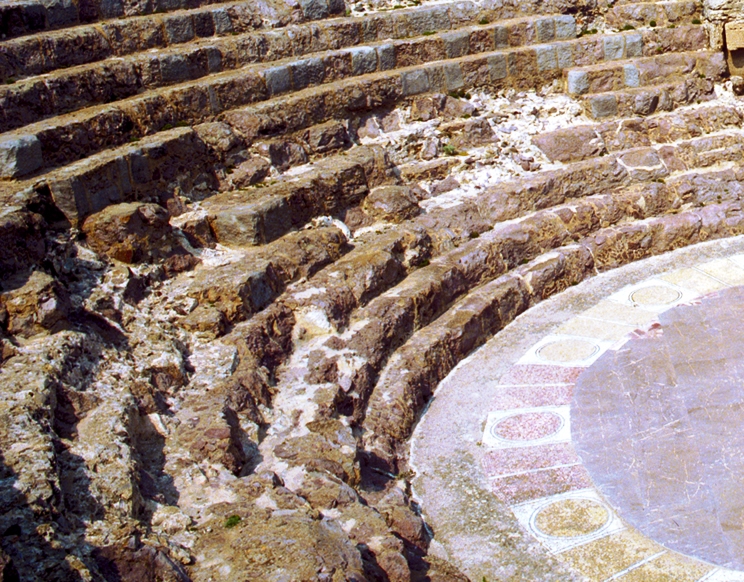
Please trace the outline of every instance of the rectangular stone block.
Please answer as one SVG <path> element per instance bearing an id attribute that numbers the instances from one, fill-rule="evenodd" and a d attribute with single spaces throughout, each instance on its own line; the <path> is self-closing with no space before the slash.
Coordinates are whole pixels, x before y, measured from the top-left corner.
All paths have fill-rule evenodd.
<path id="1" fill-rule="evenodd" d="M 495 55 L 488 57 L 489 75 L 492 81 L 495 81 L 503 79 L 507 77 L 507 61 L 505 55 Z"/>
<path id="2" fill-rule="evenodd" d="M 556 45 L 556 51 L 558 66 L 561 69 L 565 69 L 574 66 L 573 51 L 573 46 L 569 45 L 562 45 Z"/>
<path id="3" fill-rule="evenodd" d="M 212 11 L 212 16 L 214 24 L 215 34 L 220 35 L 226 35 L 233 31 L 232 23 L 229 14 L 226 9 L 220 8 Z"/>
<path id="4" fill-rule="evenodd" d="M 507 27 L 503 26 L 495 26 L 494 29 L 494 45 L 496 49 L 508 48 L 509 44 L 509 33 Z"/>
<path id="5" fill-rule="evenodd" d="M 33 135 L 25 135 L 21 136 L 8 136 L 0 139 L 0 177 L 7 178 L 16 178 L 30 173 L 40 168 L 43 163 L 41 143 L 37 137 Z"/>
<path id="6" fill-rule="evenodd" d="M 355 47 L 348 50 L 350 51 L 352 60 L 352 71 L 355 76 L 376 72 L 378 64 L 377 59 L 377 54 L 374 48 L 370 47 Z"/>
<path id="7" fill-rule="evenodd" d="M 618 60 L 624 58 L 625 40 L 623 36 L 617 35 L 619 36 L 606 36 L 603 40 L 604 60 L 608 61 L 613 60 Z"/>
<path id="8" fill-rule="evenodd" d="M 164 18 L 164 27 L 167 44 L 174 44 L 188 42 L 194 38 L 193 24 L 190 15 L 173 15 Z"/>
<path id="9" fill-rule="evenodd" d="M 274 67 L 264 70 L 262 75 L 264 79 L 267 89 L 271 95 L 275 95 L 289 91 L 292 87 L 289 67 L 285 66 L 281 66 L 277 67 Z"/>
<path id="10" fill-rule="evenodd" d="M 165 55 L 160 60 L 160 71 L 163 82 L 168 83 L 176 83 L 189 79 L 189 65 L 188 61 L 183 55 L 177 54 Z"/>
<path id="11" fill-rule="evenodd" d="M 546 46 L 544 47 L 540 46 L 535 48 L 537 65 L 539 72 L 551 71 L 556 69 L 558 65 L 556 51 L 554 46 Z"/>
<path id="12" fill-rule="evenodd" d="M 426 70 L 418 70 L 402 72 L 401 76 L 402 86 L 404 96 L 408 96 L 423 93 L 430 91 L 430 83 Z"/>
<path id="13" fill-rule="evenodd" d="M 628 65 L 624 65 L 624 82 L 626 87 L 640 87 L 640 75 L 639 70 L 636 66 L 631 64 L 626 64 Z"/>
<path id="14" fill-rule="evenodd" d="M 312 85 L 317 85 L 323 82 L 325 71 L 325 67 L 322 59 L 318 58 L 311 58 L 294 62 L 290 65 L 292 76 L 292 85 L 295 90 L 300 90 Z"/>
<path id="15" fill-rule="evenodd" d="M 576 22 L 574 17 L 570 15 L 560 15 L 555 17 L 555 32 L 556 39 L 561 40 L 572 39 L 576 37 Z"/>
<path id="16" fill-rule="evenodd" d="M 593 117 L 598 119 L 601 118 L 613 116 L 617 114 L 617 98 L 613 95 L 598 95 L 592 97 L 590 101 L 590 110 Z"/>
<path id="17" fill-rule="evenodd" d="M 448 63 L 443 66 L 446 88 L 449 91 L 453 91 L 464 87 L 464 81 L 462 71 L 459 64 L 455 63 Z"/>
<path id="18" fill-rule="evenodd" d="M 549 42 L 555 39 L 555 21 L 551 18 L 544 18 L 536 21 L 537 38 L 539 42 Z"/>
<path id="19" fill-rule="evenodd" d="M 330 8 L 327 0 L 300 0 L 300 7 L 306 20 L 319 20 L 328 17 L 330 12 Z"/>
<path id="20" fill-rule="evenodd" d="M 626 58 L 641 57 L 643 53 L 643 43 L 641 34 L 632 34 L 625 37 L 625 54 Z"/>
<path id="21" fill-rule="evenodd" d="M 378 59 L 378 66 L 381 71 L 394 69 L 396 66 L 395 47 L 391 44 L 388 44 L 377 47 Z"/>
<path id="22" fill-rule="evenodd" d="M 567 92 L 572 95 L 578 95 L 585 94 L 589 88 L 589 79 L 588 75 L 585 71 L 577 70 L 568 71 L 567 78 Z"/>
<path id="23" fill-rule="evenodd" d="M 457 31 L 455 32 L 443 33 L 441 37 L 445 45 L 445 53 L 447 58 L 456 58 L 464 56 L 469 53 L 469 44 L 470 46 L 469 33 L 466 31 Z"/>

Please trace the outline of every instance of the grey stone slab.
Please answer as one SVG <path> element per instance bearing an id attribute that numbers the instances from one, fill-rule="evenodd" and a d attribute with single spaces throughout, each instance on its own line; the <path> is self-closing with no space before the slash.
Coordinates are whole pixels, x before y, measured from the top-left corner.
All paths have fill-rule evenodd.
<path id="1" fill-rule="evenodd" d="M 636 88 L 640 86 L 640 74 L 639 70 L 636 66 L 631 64 L 626 64 L 623 69 L 624 73 L 624 82 L 626 87 Z"/>
<path id="2" fill-rule="evenodd" d="M 173 15 L 165 17 L 164 22 L 164 27 L 166 38 L 168 44 L 184 43 L 193 39 L 195 35 L 194 33 L 192 20 L 189 15 Z"/>
<path id="3" fill-rule="evenodd" d="M 37 137 L 33 135 L 23 135 L 21 136 L 12 136 L 0 138 L 0 176 L 4 178 L 16 178 L 30 173 L 38 169 L 43 165 L 43 161 L 41 144 Z"/>
<path id="4" fill-rule="evenodd" d="M 493 55 L 488 58 L 489 73 L 492 81 L 495 81 L 503 79 L 507 77 L 507 61 L 505 55 Z"/>
<path id="5" fill-rule="evenodd" d="M 295 90 L 300 90 L 312 85 L 317 85 L 322 83 L 325 75 L 325 67 L 322 58 L 310 58 L 294 62 L 290 65 L 292 77 L 292 85 Z"/>
<path id="6" fill-rule="evenodd" d="M 625 48 L 625 38 L 619 35 L 617 36 L 606 36 L 603 40 L 603 44 L 604 60 L 608 61 L 613 60 L 618 60 L 624 58 Z"/>
<path id="7" fill-rule="evenodd" d="M 427 92 L 431 90 L 428 76 L 426 70 L 421 70 L 407 71 L 402 73 L 401 76 L 404 96 L 408 96 Z"/>
<path id="8" fill-rule="evenodd" d="M 506 48 L 509 46 L 508 35 L 508 31 L 506 27 L 502 26 L 495 26 L 494 29 L 494 45 L 496 49 Z"/>
<path id="9" fill-rule="evenodd" d="M 386 44 L 377 47 L 379 70 L 390 70 L 396 68 L 396 63 L 395 50 L 393 44 Z"/>
<path id="10" fill-rule="evenodd" d="M 215 32 L 218 35 L 224 35 L 233 31 L 232 21 L 226 9 L 222 8 L 212 10 L 212 16 L 214 24 Z"/>
<path id="11" fill-rule="evenodd" d="M 558 66 L 558 64 L 555 46 L 539 46 L 535 48 L 538 71 L 542 72 L 555 70 Z"/>
<path id="12" fill-rule="evenodd" d="M 570 45 L 559 44 L 561 45 L 556 45 L 556 52 L 558 67 L 561 69 L 565 69 L 574 66 L 573 47 Z"/>
<path id="13" fill-rule="evenodd" d="M 589 81 L 587 73 L 585 71 L 577 70 L 568 71 L 567 78 L 567 92 L 572 95 L 578 95 L 585 94 L 589 88 Z"/>
<path id="14" fill-rule="evenodd" d="M 443 33 L 441 37 L 445 45 L 445 53 L 447 58 L 456 58 L 467 55 L 469 52 L 470 40 L 470 34 L 466 31 L 454 31 L 456 32 Z"/>
<path id="15" fill-rule="evenodd" d="M 592 97 L 590 101 L 590 107 L 592 115 L 595 118 L 611 117 L 617 114 L 617 98 L 613 95 L 598 95 Z"/>
<path id="16" fill-rule="evenodd" d="M 574 17 L 570 15 L 559 15 L 554 18 L 555 24 L 555 33 L 556 39 L 561 40 L 571 39 L 576 37 L 576 21 Z"/>
<path id="17" fill-rule="evenodd" d="M 263 76 L 268 90 L 271 95 L 275 95 L 289 91 L 292 86 L 289 66 L 279 66 L 267 69 L 263 71 Z"/>
<path id="18" fill-rule="evenodd" d="M 639 57 L 643 56 L 643 42 L 641 34 L 633 34 L 625 36 L 625 52 L 626 58 L 630 58 Z"/>
<path id="19" fill-rule="evenodd" d="M 461 68 L 458 63 L 448 63 L 443 66 L 446 88 L 449 91 L 453 91 L 464 87 L 464 80 Z"/>
<path id="20" fill-rule="evenodd" d="M 327 0 L 299 0 L 300 6 L 306 20 L 319 20 L 328 17 L 330 13 L 330 8 Z"/>
<path id="21" fill-rule="evenodd" d="M 160 60 L 160 70 L 162 80 L 166 83 L 176 83 L 190 79 L 189 66 L 189 62 L 183 55 L 175 54 L 163 56 Z"/>
<path id="22" fill-rule="evenodd" d="M 377 71 L 378 63 L 377 53 L 373 47 L 355 47 L 350 49 L 349 49 L 352 59 L 352 70 L 354 75 L 361 75 L 371 73 Z"/>
<path id="23" fill-rule="evenodd" d="M 73 24 L 78 22 L 78 12 L 77 5 L 71 0 L 41 0 L 41 4 L 45 5 L 47 23 L 49 27 L 59 27 Z"/>
<path id="24" fill-rule="evenodd" d="M 549 42 L 555 39 L 555 23 L 552 17 L 537 20 L 535 24 L 537 33 L 537 38 L 539 42 Z"/>

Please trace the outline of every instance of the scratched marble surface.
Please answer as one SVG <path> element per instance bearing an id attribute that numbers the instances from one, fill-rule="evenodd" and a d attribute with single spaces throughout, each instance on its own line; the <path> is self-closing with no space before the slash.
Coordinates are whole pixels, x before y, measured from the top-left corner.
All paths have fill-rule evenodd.
<path id="1" fill-rule="evenodd" d="M 645 333 L 636 333 L 620 348 L 606 352 L 577 378 L 571 410 L 572 441 L 595 485 L 631 526 L 668 548 L 727 568 L 744 569 L 744 328 L 744 287 L 733 287 L 710 294 L 688 304 L 679 305 L 659 314 L 659 321 Z"/>

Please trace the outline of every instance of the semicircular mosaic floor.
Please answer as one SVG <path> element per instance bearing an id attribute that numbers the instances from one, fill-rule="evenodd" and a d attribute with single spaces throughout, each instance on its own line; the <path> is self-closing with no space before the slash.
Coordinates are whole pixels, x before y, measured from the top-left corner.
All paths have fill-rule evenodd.
<path id="1" fill-rule="evenodd" d="M 509 572 L 489 564 L 474 553 L 477 540 L 462 541 L 464 536 L 479 537 L 482 547 L 503 545 L 503 525 L 498 526 L 498 539 L 489 539 L 488 527 L 477 530 L 453 517 L 452 507 L 476 506 L 485 491 L 495 499 L 495 508 L 508 508 L 524 536 L 528 534 L 549 557 L 592 580 L 654 581 L 659 580 L 718 582 L 744 580 L 744 402 L 744 241 L 738 239 L 701 245 L 601 275 L 529 311 L 461 365 L 441 385 L 414 436 L 411 459 L 417 474 L 413 484 L 445 554 L 480 579 L 520 579 L 518 563 Z M 452 485 L 453 457 L 472 459 L 470 486 Z"/>

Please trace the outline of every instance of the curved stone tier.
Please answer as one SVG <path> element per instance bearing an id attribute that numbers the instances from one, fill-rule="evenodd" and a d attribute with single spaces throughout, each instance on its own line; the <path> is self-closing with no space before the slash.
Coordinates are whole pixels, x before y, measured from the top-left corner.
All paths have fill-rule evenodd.
<path id="1" fill-rule="evenodd" d="M 511 324 L 545 311 L 539 304 L 554 295 L 584 302 L 585 280 L 632 263 L 692 245 L 744 235 L 743 110 L 711 23 L 698 2 L 422 0 L 191 2 L 23 2 L 0 5 L 0 431 L 0 570 L 8 580 L 204 581 L 223 580 L 434 582 L 493 579 L 562 580 L 658 574 L 680 557 L 641 540 L 619 570 L 593 553 L 582 563 L 577 538 L 602 544 L 620 531 L 638 541 L 614 506 L 593 490 L 568 448 L 539 484 L 522 476 L 520 466 L 543 462 L 522 445 L 513 459 L 499 443 L 566 443 L 568 380 L 557 378 L 543 398 L 512 419 L 481 402 L 476 423 L 490 421 L 491 454 L 479 426 L 465 455 L 430 456 L 459 449 L 461 432 L 443 428 L 436 387 L 481 345 L 513 336 Z M 629 325 L 601 322 L 596 343 L 541 344 L 534 361 L 586 348 L 587 363 Z M 562 503 L 513 514 L 508 507 L 560 494 Z M 468 489 L 468 512 L 439 504 Z M 472 403 L 447 413 L 454 428 L 471 412 Z M 481 485 L 502 478 L 496 497 Z M 708 567 L 688 561 L 690 575 Z"/>

